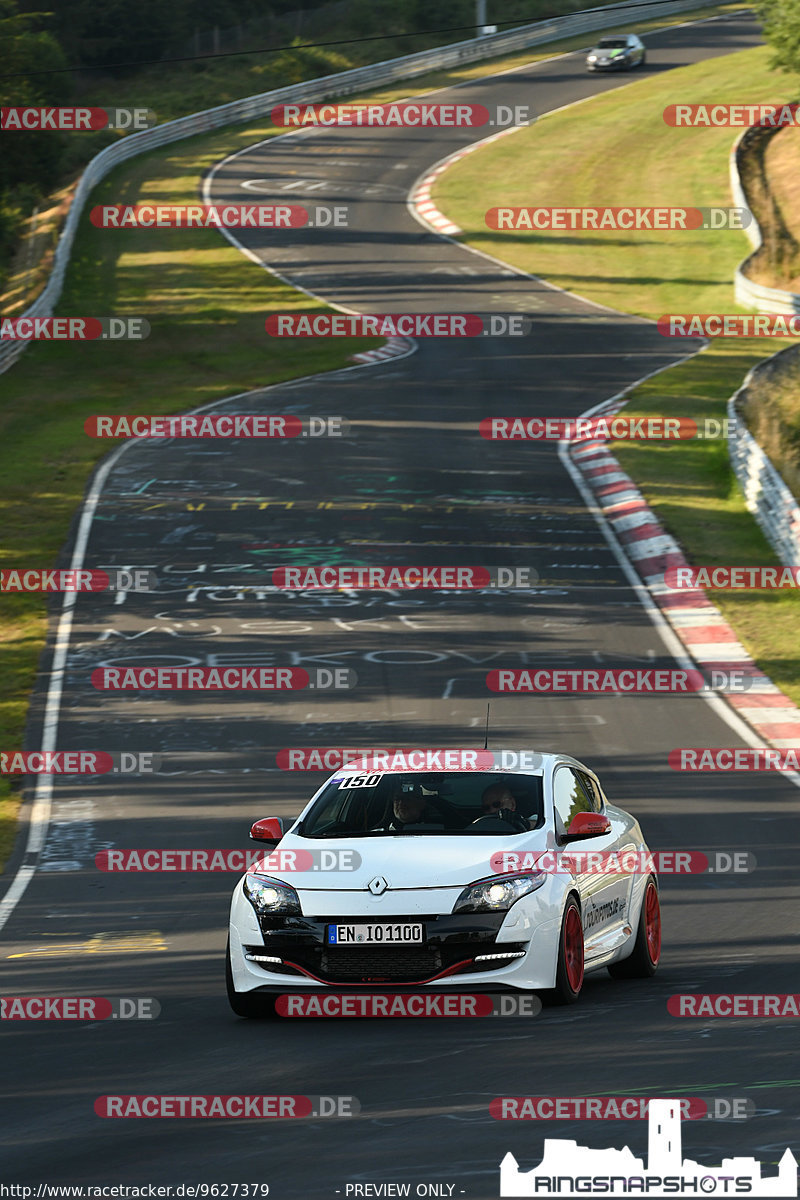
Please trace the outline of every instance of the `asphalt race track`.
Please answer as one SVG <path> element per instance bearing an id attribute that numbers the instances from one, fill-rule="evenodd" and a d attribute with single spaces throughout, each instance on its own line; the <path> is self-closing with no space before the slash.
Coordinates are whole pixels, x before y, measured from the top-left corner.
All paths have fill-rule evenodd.
<path id="1" fill-rule="evenodd" d="M 161 753 L 161 774 L 56 780 L 49 836 L 32 881 L 3 929 L 4 994 L 155 997 L 163 1010 L 155 1021 L 16 1023 L 4 1029 L 5 1081 L 0 1136 L 5 1182 L 112 1183 L 267 1182 L 271 1197 L 333 1198 L 355 1183 L 453 1184 L 453 1195 L 485 1200 L 498 1195 L 498 1162 L 511 1149 L 524 1168 L 539 1162 L 544 1135 L 647 1154 L 646 1122 L 496 1122 L 488 1113 L 493 1096 L 723 1095 L 750 1097 L 758 1109 L 751 1120 L 683 1123 L 684 1151 L 709 1166 L 732 1154 L 755 1155 L 769 1174 L 797 1128 L 791 1022 L 675 1020 L 666 999 L 676 992 L 792 992 L 796 935 L 798 792 L 788 779 L 677 775 L 666 764 L 673 747 L 741 745 L 741 738 L 700 696 L 493 697 L 491 746 L 564 749 L 596 767 L 611 799 L 637 814 L 652 848 L 750 850 L 760 866 L 753 875 L 662 877 L 665 952 L 655 980 L 627 982 L 589 976 L 579 1005 L 532 1019 L 242 1022 L 229 1012 L 222 974 L 231 874 L 108 874 L 95 869 L 95 854 L 107 848 L 248 847 L 248 825 L 260 815 L 294 815 L 324 775 L 278 770 L 277 751 L 297 746 L 480 746 L 492 667 L 668 666 L 673 660 L 558 458 L 555 444 L 484 442 L 476 425 L 489 415 L 575 416 L 678 356 L 652 325 L 597 308 L 505 269 L 421 228 L 406 208 L 406 194 L 425 169 L 486 130 L 308 131 L 257 147 L 219 165 L 208 185 L 214 201 L 260 197 L 352 206 L 348 230 L 240 235 L 245 248 L 282 276 L 339 306 L 363 312 L 527 313 L 535 322 L 528 338 L 422 339 L 407 357 L 298 381 L 216 407 L 220 411 L 342 415 L 352 423 L 350 437 L 269 441 L 168 441 L 128 447 L 114 458 L 97 502 L 84 560 L 94 567 L 152 567 L 161 582 L 152 596 L 80 595 L 69 640 L 58 746 Z M 268 585 L 274 566 L 309 562 L 513 565 L 535 568 L 536 587 L 522 592 L 279 594 Z M 96 667 L 159 665 L 350 666 L 359 678 L 353 691 L 281 694 L 102 693 L 89 683 Z M 361 1103 L 359 1119 L 185 1121 L 100 1119 L 92 1106 L 106 1094 L 348 1094 Z M 457 89 L 458 100 L 530 105 L 540 113 L 632 80 L 587 76 L 577 53 Z M 758 27 L 742 15 L 647 35 L 650 71 L 666 70 L 757 44 Z M 59 608 L 54 604 L 50 647 L 41 665 L 28 746 L 39 746 Z M 11 880 L 24 857 L 25 829 L 4 879 Z"/>

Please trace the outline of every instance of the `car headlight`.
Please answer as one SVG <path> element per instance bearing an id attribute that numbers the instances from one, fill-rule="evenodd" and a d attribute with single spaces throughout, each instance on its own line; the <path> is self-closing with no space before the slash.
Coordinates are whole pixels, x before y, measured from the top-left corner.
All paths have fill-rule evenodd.
<path id="1" fill-rule="evenodd" d="M 291 886 L 281 881 L 264 876 L 249 873 L 245 875 L 243 886 L 244 893 L 259 915 L 286 914 L 300 914 L 302 911 L 298 894 Z"/>
<path id="2" fill-rule="evenodd" d="M 593 53 L 588 55 L 587 60 L 589 62 L 593 62 L 597 60 L 597 55 Z"/>
<path id="3" fill-rule="evenodd" d="M 474 882 L 464 889 L 454 905 L 453 912 L 496 912 L 507 911 L 517 900 L 541 887 L 547 878 L 547 873 L 543 871 L 501 877 L 494 877 Z"/>

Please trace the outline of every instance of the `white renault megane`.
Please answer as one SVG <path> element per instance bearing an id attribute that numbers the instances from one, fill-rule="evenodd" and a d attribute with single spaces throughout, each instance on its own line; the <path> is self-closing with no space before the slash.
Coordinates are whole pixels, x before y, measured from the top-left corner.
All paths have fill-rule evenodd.
<path id="1" fill-rule="evenodd" d="M 226 967 L 228 997 L 237 1016 L 256 1016 L 273 1011 L 277 995 L 329 991 L 537 991 L 554 1003 L 569 1004 L 579 997 L 585 972 L 607 968 L 614 977 L 647 977 L 655 973 L 662 945 L 657 877 L 637 819 L 607 801 L 595 772 L 568 755 L 525 751 L 384 751 L 343 766 L 328 779 L 292 823 L 270 816 L 254 823 L 250 836 L 265 845 L 265 856 L 240 879 L 232 897 Z"/>

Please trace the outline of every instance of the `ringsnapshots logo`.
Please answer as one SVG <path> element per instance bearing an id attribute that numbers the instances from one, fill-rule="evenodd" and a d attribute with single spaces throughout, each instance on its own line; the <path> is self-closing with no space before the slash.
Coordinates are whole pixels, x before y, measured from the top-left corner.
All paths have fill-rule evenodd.
<path id="1" fill-rule="evenodd" d="M 149 128 L 156 124 L 156 114 L 147 107 L 125 108 L 69 107 L 4 107 L 0 111 L 0 130 L 24 132 L 34 131 L 93 132 L 106 129 L 133 132 Z"/>
<path id="2" fill-rule="evenodd" d="M 34 996 L 0 997 L 0 1020 L 49 1021 L 155 1020 L 160 1014 L 161 1008 L 159 1001 L 153 998 L 138 997 Z"/>
<path id="3" fill-rule="evenodd" d="M 665 314 L 657 320 L 657 331 L 663 336 L 673 338 L 692 337 L 715 338 L 771 338 L 800 337 L 800 315 L 772 314 Z"/>
<path id="4" fill-rule="evenodd" d="M 271 314 L 265 321 L 265 331 L 272 337 L 302 338 L 313 337 L 370 337 L 461 338 L 525 336 L 532 331 L 532 321 L 520 314 L 497 314 L 399 313 L 390 314 L 288 313 Z"/>
<path id="5" fill-rule="evenodd" d="M 355 671 L 350 668 L 317 668 L 309 671 L 304 668 L 274 668 L 241 666 L 224 668 L 172 667 L 156 667 L 126 668 L 104 667 L 96 668 L 91 675 L 92 686 L 99 690 L 148 691 L 228 691 L 237 692 L 258 691 L 283 692 L 310 689 L 329 691 L 351 690 L 357 686 L 358 679 Z"/>
<path id="6" fill-rule="evenodd" d="M 334 848 L 312 849 L 277 849 L 269 853 L 264 850 L 212 849 L 151 849 L 106 850 L 98 852 L 95 858 L 95 868 L 108 873 L 150 873 L 251 872 L 260 875 L 271 872 L 346 872 L 358 870 L 361 865 L 361 857 L 355 850 Z"/>
<path id="7" fill-rule="evenodd" d="M 350 435 L 350 423 L 342 416 L 311 416 L 219 413 L 215 414 L 184 414 L 173 416 L 149 415 L 99 415 L 86 418 L 83 431 L 92 438 L 151 438 L 155 439 L 190 438 L 255 439 L 338 438 Z"/>
<path id="8" fill-rule="evenodd" d="M 431 566 L 317 566 L 280 566 L 272 571 L 272 584 L 282 590 L 295 591 L 421 590 L 462 591 L 492 589 L 529 589 L 538 582 L 539 574 L 532 568 L 523 567 Z"/>
<path id="9" fill-rule="evenodd" d="M 0 341 L 120 341 L 129 340 L 134 341 L 146 339 L 150 335 L 151 327 L 147 319 L 128 317 L 23 317 L 3 318 L 0 322 Z"/>
<path id="10" fill-rule="evenodd" d="M 625 440 L 650 441 L 705 440 L 732 437 L 732 421 L 707 418 L 699 422 L 691 418 L 614 416 L 583 418 L 540 418 L 498 417 L 484 418 L 479 425 L 480 436 L 485 440 L 502 441 L 559 441 Z"/>
<path id="11" fill-rule="evenodd" d="M 485 212 L 486 227 L 497 232 L 526 230 L 545 233 L 567 231 L 606 232 L 726 230 L 744 230 L 754 220 L 748 209 L 732 207 L 695 207 L 612 206 L 566 207 L 504 207 L 496 206 Z"/>
<path id="12" fill-rule="evenodd" d="M 530 124 L 533 119 L 528 105 L 495 105 L 491 107 L 476 103 L 427 103 L 416 100 L 382 104 L 369 104 L 299 103 L 278 105 L 271 110 L 271 121 L 279 128 L 328 127 L 391 128 L 473 128 L 492 127 L 507 128 Z"/>
<path id="13" fill-rule="evenodd" d="M 43 592 L 53 593 L 92 592 L 154 592 L 157 588 L 157 579 L 153 571 L 146 569 L 124 570 L 53 569 L 25 568 L 7 568 L 0 571 L 0 593 Z"/>
<path id="14" fill-rule="evenodd" d="M 477 1018 L 498 1016 L 535 1017 L 543 1010 L 541 1000 L 535 994 L 425 993 L 383 993 L 373 992 L 362 994 L 329 992 L 326 988 L 324 995 L 306 994 L 290 994 L 278 996 L 275 1004 L 277 1015 L 288 1018 L 322 1017 L 327 1018 Z"/>
<path id="15" fill-rule="evenodd" d="M 797 1162 L 788 1148 L 779 1161 L 777 1175 L 764 1178 L 760 1162 L 752 1157 L 727 1158 L 718 1169 L 682 1157 L 681 1100 L 654 1098 L 649 1101 L 648 1161 L 634 1157 L 630 1149 L 594 1149 L 576 1144 L 574 1140 L 546 1139 L 540 1165 L 522 1172 L 514 1155 L 507 1152 L 500 1165 L 500 1197 L 572 1197 L 598 1193 L 610 1196 L 644 1195 L 655 1197 L 744 1194 L 772 1198 L 797 1196 Z"/>

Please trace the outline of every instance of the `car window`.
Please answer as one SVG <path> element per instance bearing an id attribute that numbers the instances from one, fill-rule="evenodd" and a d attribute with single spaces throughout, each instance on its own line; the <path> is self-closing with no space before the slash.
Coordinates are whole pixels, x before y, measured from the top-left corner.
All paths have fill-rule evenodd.
<path id="1" fill-rule="evenodd" d="M 598 48 L 623 48 L 627 46 L 627 39 L 619 37 L 602 38 L 598 44 Z"/>
<path id="2" fill-rule="evenodd" d="M 328 784 L 304 819 L 298 832 L 304 837 L 332 837 L 397 835 L 397 833 L 436 834 L 466 833 L 491 835 L 526 832 L 545 824 L 542 776 L 477 772 L 431 774 L 411 773 L 382 773 L 341 776 Z M 500 811 L 512 814 L 509 820 Z"/>
<path id="3" fill-rule="evenodd" d="M 604 812 L 604 797 L 598 783 L 586 772 L 579 771 L 576 772 L 592 801 L 593 810 L 597 812 Z"/>
<path id="4" fill-rule="evenodd" d="M 577 773 L 564 764 L 556 769 L 553 784 L 553 795 L 555 812 L 556 832 L 562 835 L 566 832 L 572 819 L 577 813 L 595 811 L 593 801 L 585 790 Z"/>

